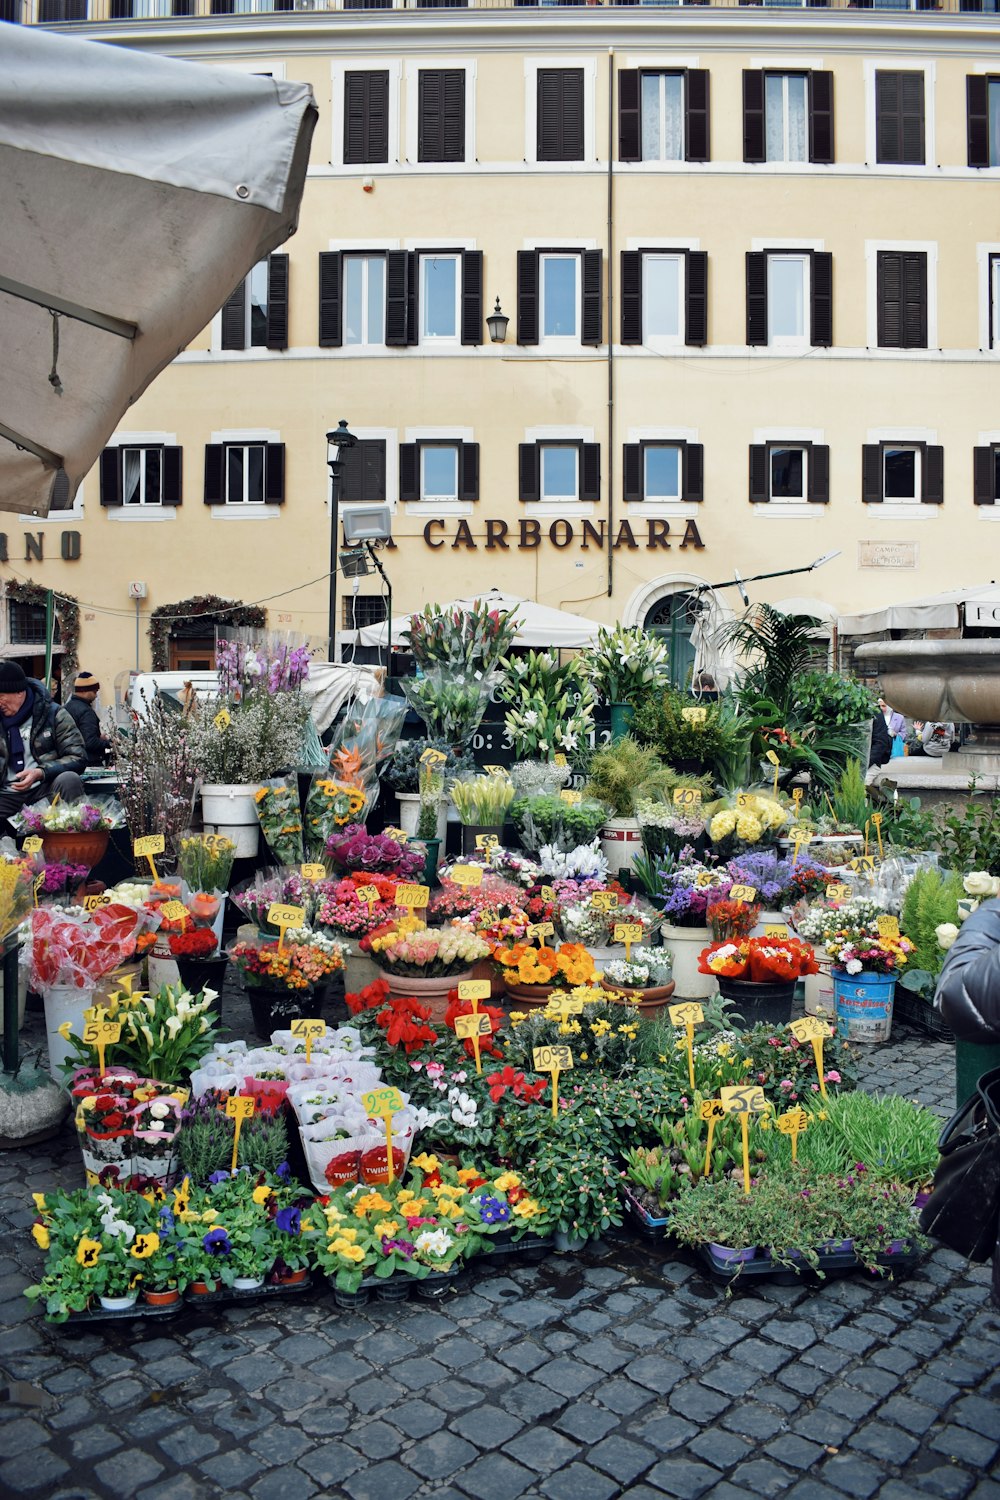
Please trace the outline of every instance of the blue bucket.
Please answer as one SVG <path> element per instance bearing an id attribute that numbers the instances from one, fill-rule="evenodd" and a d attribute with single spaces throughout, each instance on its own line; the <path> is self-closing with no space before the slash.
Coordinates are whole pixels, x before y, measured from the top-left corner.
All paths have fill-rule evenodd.
<path id="1" fill-rule="evenodd" d="M 890 1038 L 896 976 L 872 973 L 864 971 L 852 976 L 845 970 L 834 968 L 832 972 L 838 1037 L 853 1042 L 884 1042 Z"/>

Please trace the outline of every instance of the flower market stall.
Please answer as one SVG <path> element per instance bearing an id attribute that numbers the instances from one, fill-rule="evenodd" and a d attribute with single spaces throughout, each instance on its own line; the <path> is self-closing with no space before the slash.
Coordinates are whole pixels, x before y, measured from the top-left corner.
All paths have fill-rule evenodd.
<path id="1" fill-rule="evenodd" d="M 77 903 L 76 874 L 50 879 L 46 848 L 8 849 L 3 865 L 36 893 L 23 921 L 24 962 L 36 987 L 73 996 L 50 1029 L 50 1067 L 68 1096 L 81 1149 L 79 1186 L 43 1194 L 32 1233 L 47 1257 L 29 1294 L 54 1320 L 151 1315 L 227 1299 L 330 1293 L 341 1306 L 443 1293 L 487 1256 L 564 1254 L 623 1226 L 689 1246 L 717 1278 L 902 1273 L 922 1252 L 914 1206 L 936 1167 L 937 1119 L 908 1100 L 854 1090 L 855 1057 L 891 1038 L 894 992 L 930 1024 L 934 976 L 964 914 L 993 890 L 991 832 L 974 821 L 935 828 L 911 809 L 869 803 L 850 737 L 821 722 L 822 692 L 807 694 L 813 720 L 779 725 L 756 680 L 712 705 L 682 702 L 663 677 L 663 650 L 640 631 L 606 633 L 565 672 L 551 673 L 538 655 L 511 657 L 511 631 L 479 610 L 462 622 L 430 605 L 410 626 L 425 668 L 405 691 L 427 730 L 416 752 L 400 737 L 400 703 L 376 698 L 347 713 L 325 748 L 310 738 L 300 709 L 308 657 L 273 640 L 236 642 L 220 699 L 198 707 L 190 745 L 196 777 L 217 778 L 224 763 L 254 779 L 253 809 L 266 849 L 252 875 L 232 883 L 237 843 L 205 809 L 204 826 L 150 827 L 139 798 L 127 804 L 137 877 Z M 517 763 L 469 769 L 470 743 L 489 693 L 503 700 Z M 630 730 L 596 756 L 588 735 L 594 688 L 633 708 Z M 408 783 L 421 803 L 415 832 L 369 826 L 378 799 Z M 606 823 L 626 813 L 636 827 L 636 851 L 609 864 Z M 461 813 L 462 849 L 440 849 L 439 810 L 449 794 Z M 242 990 L 253 1018 L 235 1033 L 220 996 Z M 828 973 L 833 1005 L 805 1007 L 805 983 Z M 264 737 L 252 764 L 237 755 L 250 714 Z M 672 758 L 659 730 L 677 721 L 693 754 Z M 177 967 L 164 984 L 156 955 Z"/>

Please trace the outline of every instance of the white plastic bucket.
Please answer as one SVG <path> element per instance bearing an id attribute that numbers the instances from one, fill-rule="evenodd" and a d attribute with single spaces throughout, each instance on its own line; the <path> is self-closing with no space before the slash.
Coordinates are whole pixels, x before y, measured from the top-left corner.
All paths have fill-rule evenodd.
<path id="1" fill-rule="evenodd" d="M 399 826 L 409 837 L 416 837 L 420 810 L 420 796 L 415 793 L 396 793 L 399 806 Z M 443 800 L 438 806 L 436 835 L 441 842 L 442 851 L 444 850 L 447 833 L 448 812 L 449 808 L 447 800 Z"/>
<path id="2" fill-rule="evenodd" d="M 256 795 L 261 789 L 260 784 L 204 784 L 201 789 L 202 815 L 205 831 L 217 833 L 232 840 L 236 847 L 235 858 L 252 858 L 258 852 L 260 828 L 257 813 Z"/>
<path id="3" fill-rule="evenodd" d="M 613 876 L 621 870 L 631 870 L 635 857 L 643 852 L 639 825 L 634 819 L 614 818 L 604 825 L 600 831 L 602 853 L 607 861 L 609 875 Z"/>
<path id="4" fill-rule="evenodd" d="M 822 1015 L 829 1020 L 835 1013 L 835 999 L 832 975 L 832 959 L 825 948 L 814 946 L 814 955 L 819 966 L 819 972 L 805 977 L 804 982 L 804 1007 L 807 1015 Z"/>
<path id="5" fill-rule="evenodd" d="M 842 971 L 833 971 L 838 1036 L 848 1041 L 878 1043 L 888 1041 L 891 1031 L 895 982 L 895 976 L 862 972 L 855 976 L 849 975 Z"/>
<path id="6" fill-rule="evenodd" d="M 50 1076 L 59 1084 L 65 1084 L 62 1068 L 69 1060 L 71 1052 L 70 1045 L 59 1032 L 58 1027 L 69 1021 L 76 1036 L 81 1036 L 83 1028 L 83 1012 L 93 1004 L 93 988 L 79 988 L 67 985 L 48 986 L 42 991 L 46 1026 Z"/>
<path id="7" fill-rule="evenodd" d="M 664 923 L 661 927 L 662 942 L 671 954 L 676 1000 L 687 999 L 697 1000 L 710 998 L 717 993 L 718 985 L 716 978 L 712 975 L 701 973 L 698 968 L 700 952 L 712 942 L 711 929 L 707 927 L 685 928 Z"/>

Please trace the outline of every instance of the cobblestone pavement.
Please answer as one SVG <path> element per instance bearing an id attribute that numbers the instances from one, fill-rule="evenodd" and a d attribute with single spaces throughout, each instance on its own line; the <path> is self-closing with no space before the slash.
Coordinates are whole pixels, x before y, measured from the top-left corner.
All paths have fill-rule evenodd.
<path id="1" fill-rule="evenodd" d="M 31 1191 L 82 1180 L 78 1149 L 68 1128 L 57 1142 L 0 1156 L 4 1234 L 0 1247 L 0 1386 L 0 1494 L 60 1500 L 200 1500 L 224 1495 L 276 1500 L 345 1495 L 350 1500 L 516 1500 L 576 1500 L 780 1497 L 784 1500 L 911 1500 L 915 1496 L 1000 1500 L 999 1314 L 988 1307 L 988 1267 L 971 1268 L 948 1250 L 936 1249 L 906 1281 L 887 1283 L 858 1274 L 811 1288 L 748 1282 L 730 1294 L 707 1279 L 692 1256 L 620 1232 L 580 1256 L 552 1256 L 539 1265 L 487 1265 L 447 1299 L 338 1310 L 328 1292 L 309 1292 L 304 1298 L 183 1313 L 169 1322 L 131 1321 L 73 1330 L 46 1325 L 21 1295 L 42 1259 L 30 1241 Z M 871 1049 L 862 1069 L 864 1087 L 897 1090 L 950 1114 L 953 1091 L 951 1048 L 903 1032 L 887 1046 Z M 42 1034 L 39 1017 L 28 1016 L 28 1038 Z"/>

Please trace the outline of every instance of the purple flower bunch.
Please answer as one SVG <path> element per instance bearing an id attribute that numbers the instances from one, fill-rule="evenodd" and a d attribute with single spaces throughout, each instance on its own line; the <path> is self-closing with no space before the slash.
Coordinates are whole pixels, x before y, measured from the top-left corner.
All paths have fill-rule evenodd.
<path id="1" fill-rule="evenodd" d="M 238 701 L 251 689 L 262 685 L 270 695 L 297 690 L 309 675 L 310 653 L 306 646 L 290 647 L 284 644 L 257 647 L 235 640 L 221 640 L 217 643 L 216 658 L 220 694 Z"/>
<path id="2" fill-rule="evenodd" d="M 405 881 L 417 875 L 424 867 L 424 855 L 413 848 L 400 844 L 386 834 L 369 834 L 362 824 L 353 824 L 330 836 L 326 844 L 325 855 L 346 871 L 360 870 L 386 874 Z"/>
<path id="3" fill-rule="evenodd" d="M 790 889 L 792 870 L 791 858 L 780 859 L 774 850 L 763 850 L 739 855 L 728 863 L 727 868 L 734 883 L 748 885 L 756 890 L 759 904 L 766 907 L 774 907 Z"/>
<path id="4" fill-rule="evenodd" d="M 726 898 L 734 882 L 724 865 L 715 867 L 693 862 L 673 867 L 665 867 L 658 872 L 662 894 L 662 912 L 671 925 L 694 927 L 707 925 L 707 906 Z"/>
<path id="5" fill-rule="evenodd" d="M 494 1197 L 482 1197 L 480 1201 L 480 1217 L 484 1224 L 504 1223 L 510 1220 L 513 1215 L 509 1205 Z"/>
<path id="6" fill-rule="evenodd" d="M 62 862 L 48 862 L 43 867 L 43 878 L 42 893 L 53 894 L 87 879 L 90 872 L 88 866 Z"/>

